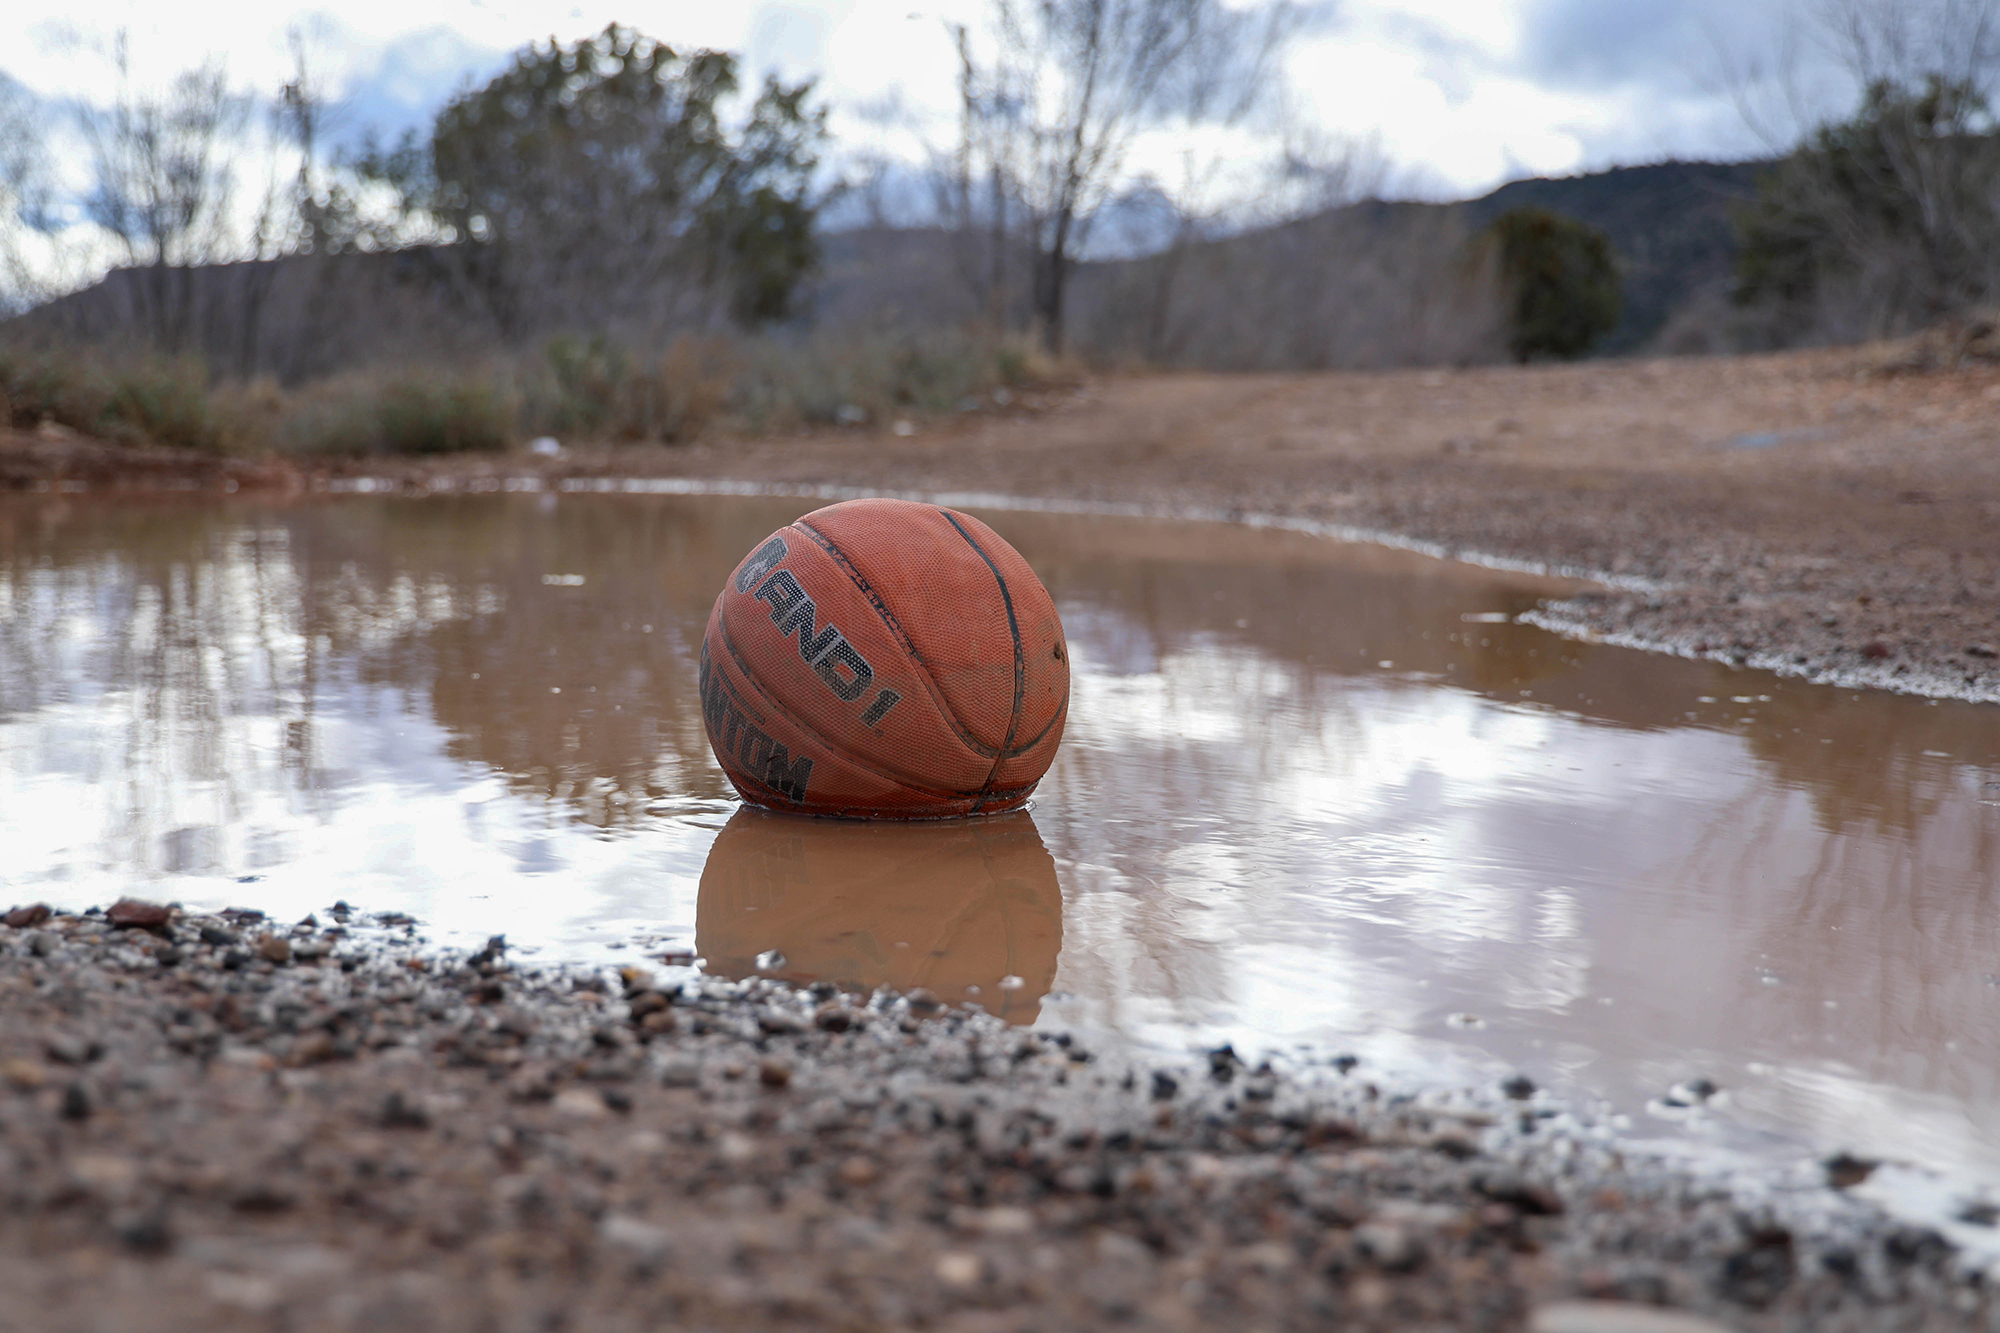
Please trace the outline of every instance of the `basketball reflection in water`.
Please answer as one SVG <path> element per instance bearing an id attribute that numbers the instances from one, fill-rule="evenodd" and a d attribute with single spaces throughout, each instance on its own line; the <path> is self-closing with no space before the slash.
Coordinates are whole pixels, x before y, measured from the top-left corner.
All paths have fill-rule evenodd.
<path id="1" fill-rule="evenodd" d="M 927 987 L 947 1004 L 975 1002 L 1012 1024 L 1033 1023 L 1053 981 L 1062 939 L 1062 899 L 1053 860 L 1027 811 L 979 819 L 910 824 L 813 820 L 745 807 L 736 812 L 716 839 L 700 880 L 695 943 L 710 973 L 738 979 L 762 973 L 801 984 L 821 980 L 863 989 Z M 772 949 L 784 960 L 761 973 L 755 960 Z"/>

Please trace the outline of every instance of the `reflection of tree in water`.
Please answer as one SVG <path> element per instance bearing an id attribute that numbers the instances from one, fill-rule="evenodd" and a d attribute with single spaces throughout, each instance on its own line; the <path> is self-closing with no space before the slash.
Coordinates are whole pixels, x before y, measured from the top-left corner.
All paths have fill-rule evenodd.
<path id="1" fill-rule="evenodd" d="M 699 502 L 470 497 L 388 507 L 379 539 L 389 558 L 446 590 L 461 613 L 434 623 L 417 623 L 357 654 L 364 680 L 424 686 L 436 720 L 451 732 L 450 754 L 490 766 L 518 790 L 566 803 L 588 822 L 607 828 L 638 819 L 649 802 L 678 797 L 726 795 L 729 789 L 708 757 L 696 693 L 695 659 L 709 606 L 729 569 L 756 541 L 791 515 L 732 504 L 720 517 Z"/>
<path id="2" fill-rule="evenodd" d="M 546 497 L 484 497 L 453 500 L 348 500 L 283 507 L 145 503 L 0 507 L 0 572 L 6 590 L 0 622 L 0 714 L 31 712 L 83 690 L 114 692 L 129 715 L 113 757 L 94 740 L 92 780 L 118 780 L 131 839 L 166 837 L 173 857 L 176 791 L 194 783 L 218 793 L 204 824 L 227 823 L 266 769 L 270 744 L 244 729 L 263 718 L 277 726 L 280 783 L 323 801 L 341 781 L 323 752 L 329 709 L 356 716 L 423 705 L 450 734 L 449 753 L 494 769 L 518 789 L 562 800 L 602 827 L 634 819 L 651 799 L 727 793 L 707 756 L 694 694 L 694 652 L 710 600 L 741 552 L 796 510 L 731 504 L 719 519 L 699 503 L 558 502 Z M 582 575 L 580 587 L 544 579 Z"/>
<path id="3" fill-rule="evenodd" d="M 275 758 L 279 780 L 318 800 L 325 788 L 310 740 L 317 659 L 296 629 L 297 586 L 283 554 L 283 531 L 255 523 L 216 524 L 202 507 L 152 503 L 0 505 L 0 717 L 20 718 L 52 707 L 85 710 L 81 721 L 55 723 L 36 762 L 81 778 L 84 798 L 104 802 L 106 831 L 118 862 L 180 870 L 206 869 L 219 853 L 219 827 L 239 818 L 269 764 L 272 747 L 256 730 L 261 718 L 279 723 Z M 106 743 L 101 728 L 112 718 L 116 739 Z"/>

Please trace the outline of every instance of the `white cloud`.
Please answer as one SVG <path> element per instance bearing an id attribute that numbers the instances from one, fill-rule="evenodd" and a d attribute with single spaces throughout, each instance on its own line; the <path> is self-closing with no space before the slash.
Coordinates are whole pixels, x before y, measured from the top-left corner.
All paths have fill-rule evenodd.
<path id="1" fill-rule="evenodd" d="M 26 53 L 6 69 L 44 96 L 102 98 L 109 88 L 102 49 L 111 33 L 126 29 L 140 77 L 157 80 L 208 57 L 222 58 L 240 84 L 273 88 L 288 72 L 288 32 L 304 28 L 337 86 L 354 97 L 354 121 L 391 131 L 417 125 L 462 82 L 488 73 L 512 50 L 533 39 L 582 37 L 616 18 L 669 41 L 738 51 L 750 76 L 818 77 L 843 147 L 875 146 L 910 161 L 951 133 L 955 66 L 944 24 L 979 18 L 981 0 L 767 0 L 746 4 L 661 0 L 633 5 L 544 0 L 358 0 L 334 10 L 223 0 L 203 6 L 199 23 L 138 0 L 97 0 L 79 7 L 52 0 L 15 0 L 0 16 L 0 50 Z M 1331 132 L 1360 137 L 1373 133 L 1394 157 L 1428 175 L 1434 193 L 1474 193 L 1516 173 L 1568 171 L 1672 153 L 1738 152 L 1755 147 L 1709 74 L 1721 47 L 1761 50 L 1783 5 L 1728 5 L 1719 0 L 1348 0 L 1334 21 L 1297 45 L 1289 65 L 1302 104 Z M 886 130 L 860 113 L 887 98 L 901 99 L 903 124 Z M 1155 170 L 1167 153 L 1148 149 Z"/>

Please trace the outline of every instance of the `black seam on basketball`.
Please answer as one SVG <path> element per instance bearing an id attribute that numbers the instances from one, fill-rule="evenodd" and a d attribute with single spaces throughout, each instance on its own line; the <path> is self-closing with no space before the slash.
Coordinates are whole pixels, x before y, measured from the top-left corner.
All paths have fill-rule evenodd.
<path id="1" fill-rule="evenodd" d="M 1005 758 L 1000 750 L 979 740 L 957 715 L 944 695 L 930 665 L 911 640 L 893 612 L 867 579 L 831 539 L 799 519 L 793 525 L 822 547 L 875 609 L 904 652 L 919 667 L 919 673 L 939 712 L 966 746 L 983 757 Z"/>
<path id="2" fill-rule="evenodd" d="M 1000 753 L 981 791 L 982 796 L 991 793 L 993 783 L 1015 740 L 1026 690 L 1026 676 L 1023 644 L 1010 592 L 1005 578 L 992 559 L 966 530 L 952 511 L 940 507 L 939 512 L 983 560 L 996 579 L 1003 599 L 1013 644 L 1014 668 L 1014 689 L 1008 729 L 999 748 Z"/>
<path id="3" fill-rule="evenodd" d="M 839 745 L 774 697 L 758 680 L 729 634 L 726 623 L 718 620 L 716 626 L 724 647 L 742 679 L 752 689 L 770 712 L 780 715 L 811 739 L 822 745 L 828 753 L 867 773 L 918 793 L 943 799 L 973 799 L 981 794 L 983 787 L 967 791 L 935 788 L 891 770 L 887 770 Z M 728 681 L 719 681 L 720 686 L 738 698 L 738 706 L 742 707 L 740 692 L 731 687 Z M 758 780 L 757 786 L 770 789 Z M 804 803 L 791 803 L 802 807 Z"/>
<path id="4" fill-rule="evenodd" d="M 1066 698 L 1050 720 L 1038 734 L 1009 751 L 1002 757 L 1008 759 L 1017 758 L 1032 751 L 1066 715 Z"/>

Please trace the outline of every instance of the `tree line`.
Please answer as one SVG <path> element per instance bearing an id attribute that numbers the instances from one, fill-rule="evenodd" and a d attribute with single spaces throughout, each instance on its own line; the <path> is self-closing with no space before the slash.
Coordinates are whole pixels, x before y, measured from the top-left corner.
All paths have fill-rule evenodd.
<path id="1" fill-rule="evenodd" d="M 827 108 L 811 83 L 770 78 L 751 89 L 730 53 L 681 48 L 616 23 L 587 40 L 530 44 L 490 81 L 451 97 L 426 132 L 344 153 L 329 151 L 331 100 L 299 45 L 290 79 L 268 100 L 233 91 L 218 64 L 186 72 L 160 91 L 136 91 L 119 51 L 117 95 L 76 119 L 90 182 L 76 206 L 117 255 L 119 300 L 135 339 L 164 352 L 241 346 L 233 366 L 295 379 L 326 371 L 329 339 L 297 336 L 279 365 L 262 351 L 274 325 L 310 330 L 334 317 L 368 261 L 424 288 L 458 323 L 508 346 L 576 333 L 653 346 L 686 331 L 795 325 L 823 258 L 822 212 L 849 184 L 826 184 Z M 1329 320 L 1328 307 L 1365 297 L 1408 325 L 1432 316 L 1469 328 L 1480 300 L 1494 310 L 1492 338 L 1404 339 L 1404 358 L 1557 357 L 1586 353 L 1618 317 L 1618 262 L 1602 235 L 1568 217 L 1519 209 L 1473 235 L 1446 225 L 1388 238 L 1353 221 L 1331 229 L 1303 222 L 1362 203 L 1383 181 L 1351 143 L 1314 141 L 1287 114 L 1282 58 L 1315 13 L 1282 0 L 1246 7 L 1213 0 L 990 0 L 990 24 L 948 28 L 960 92 L 956 133 L 928 163 L 931 230 L 945 238 L 965 311 L 986 329 L 1028 334 L 1055 352 L 1082 333 L 1086 348 L 1170 363 L 1190 356 L 1189 310 L 1266 288 L 1299 320 Z M 1764 336 L 1868 336 L 1950 319 L 2000 299 L 2000 140 L 1989 99 L 2000 54 L 1999 0 L 1809 0 L 1816 29 L 1862 91 L 1852 113 L 1817 125 L 1778 157 L 1741 213 L 1735 303 Z M 13 290 L 48 298 L 46 253 L 63 221 L 47 125 L 16 86 L 0 80 L 0 257 Z M 1154 218 L 1145 260 L 1080 297 L 1074 284 L 1097 227 L 1144 204 Z M 257 116 L 289 157 L 246 211 L 239 144 Z M 1337 231 L 1342 239 L 1274 288 L 1243 272 L 1241 255 L 1287 256 Z M 1197 152 L 1198 130 L 1239 130 L 1276 150 L 1252 172 L 1221 151 Z M 1178 171 L 1133 168 L 1135 143 L 1161 135 L 1186 145 Z M 1248 338 L 1212 360 L 1255 363 L 1264 339 Z M 1283 237 L 1219 258 L 1245 232 Z M 240 268 L 226 283 L 195 278 L 220 263 Z M 1287 296 L 1296 282 L 1319 283 L 1312 301 Z M 280 280 L 279 258 L 310 277 Z M 1308 330 L 1287 346 L 1320 346 Z"/>

